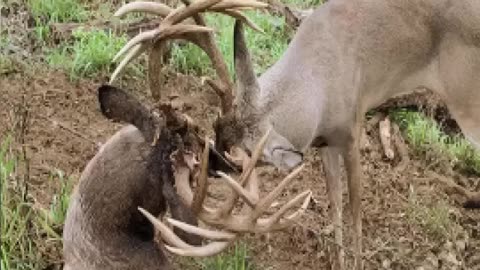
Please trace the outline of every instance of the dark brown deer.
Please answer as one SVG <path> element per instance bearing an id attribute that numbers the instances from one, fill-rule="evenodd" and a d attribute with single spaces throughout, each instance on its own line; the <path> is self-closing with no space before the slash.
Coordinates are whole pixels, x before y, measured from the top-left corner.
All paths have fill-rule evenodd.
<path id="1" fill-rule="evenodd" d="M 335 254 L 334 269 L 344 269 L 344 257 L 342 229 L 343 221 L 340 156 L 344 161 L 347 173 L 349 204 L 352 216 L 355 257 L 355 269 L 362 269 L 362 215 L 361 200 L 362 188 L 359 143 L 362 121 L 366 112 L 393 97 L 410 93 L 420 87 L 427 88 L 441 97 L 464 134 L 476 147 L 480 146 L 480 126 L 477 119 L 480 114 L 480 80 L 476 77 L 480 70 L 480 2 L 476 0 L 332 0 L 318 8 L 302 22 L 283 56 L 257 79 L 253 70 L 249 53 L 244 40 L 242 22 L 248 22 L 240 16 L 234 31 L 235 69 L 237 84 L 234 100 L 233 85 L 229 80 L 218 50 L 213 47 L 204 45 L 212 36 L 209 32 L 170 37 L 187 39 L 198 45 L 210 56 L 222 83 L 209 82 L 222 96 L 223 112 L 216 124 L 216 147 L 220 152 L 236 145 L 251 151 L 254 142 L 268 129 L 273 128 L 264 148 L 263 159 L 281 169 L 290 169 L 303 161 L 303 152 L 310 147 L 320 147 L 326 175 L 328 195 L 330 202 L 330 214 L 335 230 Z M 140 39 L 132 39 L 122 53 L 134 44 L 143 50 L 154 40 L 149 60 L 150 84 L 152 93 L 157 95 L 160 84 L 158 77 L 160 61 L 158 55 L 165 43 L 165 36 L 170 34 L 163 27 L 182 20 L 172 21 L 168 10 L 158 15 L 165 17 L 159 28 Z M 196 1 L 190 5 L 203 5 L 206 10 L 216 10 L 220 5 L 234 1 Z M 205 27 L 201 17 L 197 16 L 194 24 L 188 27 Z M 127 59 L 133 59 L 138 51 L 132 50 Z"/>
<path id="2" fill-rule="evenodd" d="M 153 227 L 136 208 L 140 206 L 157 215 L 165 212 L 168 205 L 174 217 L 196 225 L 196 220 L 192 211 L 173 193 L 168 192 L 173 184 L 170 155 L 176 146 L 172 135 L 168 131 L 165 120 L 154 114 L 135 99 L 119 89 L 103 85 L 97 90 L 102 113 L 109 119 L 126 122 L 131 124 L 121 129 L 104 144 L 97 154 L 86 167 L 72 196 L 64 228 L 64 247 L 65 269 L 157 269 L 155 268 L 168 269 L 166 258 L 161 251 L 153 242 Z M 182 234 L 183 238 L 196 245 L 200 244 L 200 238 Z M 151 146 L 160 129 L 158 141 L 162 142 Z"/>
<path id="3" fill-rule="evenodd" d="M 129 123 L 108 140 L 86 167 L 72 196 L 66 217 L 63 236 L 65 265 L 64 269 L 74 270 L 125 269 L 172 269 L 163 251 L 154 240 L 154 226 L 160 231 L 162 237 L 170 246 L 165 246 L 173 252 L 185 256 L 208 256 L 216 254 L 230 245 L 243 232 L 268 232 L 285 228 L 304 211 L 312 192 L 304 192 L 289 202 L 269 219 L 260 218 L 282 190 L 275 190 L 264 199 L 258 200 L 258 179 L 253 168 L 261 152 L 261 146 L 251 161 L 247 155 L 237 156 L 232 162 L 244 162 L 244 172 L 241 177 L 242 186 L 226 174 L 218 172 L 248 204 L 254 210 L 244 216 L 232 216 L 231 211 L 236 200 L 227 200 L 219 210 L 206 208 L 203 204 L 208 184 L 207 174 L 209 150 L 208 146 L 203 150 L 201 170 L 197 175 L 199 185 L 194 193 L 191 187 L 190 175 L 194 165 L 194 156 L 187 151 L 195 146 L 195 135 L 189 136 L 194 129 L 186 118 L 171 112 L 157 114 L 120 89 L 103 85 L 99 90 L 99 100 L 102 113 L 109 119 Z M 168 221 L 176 227 L 173 232 L 156 217 L 165 213 L 168 204 L 172 218 Z M 197 219 L 228 231 L 220 232 L 197 228 Z M 285 217 L 285 213 L 302 202 L 302 206 L 294 214 Z M 201 236 L 216 241 L 201 247 Z M 296 173 L 288 176 L 284 182 L 288 183 L 301 168 Z"/>

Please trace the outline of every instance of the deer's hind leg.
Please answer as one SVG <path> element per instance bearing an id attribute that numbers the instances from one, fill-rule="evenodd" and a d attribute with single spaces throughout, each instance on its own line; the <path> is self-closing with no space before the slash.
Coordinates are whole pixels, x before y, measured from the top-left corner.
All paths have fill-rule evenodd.
<path id="1" fill-rule="evenodd" d="M 444 88 L 438 91 L 453 117 L 457 122 L 466 138 L 480 151 L 480 80 L 479 76 L 480 72 L 480 48 L 472 46 L 468 46 L 457 43 L 451 42 L 445 45 L 440 56 L 440 78 L 442 78 Z"/>
<path id="2" fill-rule="evenodd" d="M 341 169 L 339 161 L 340 155 L 340 150 L 335 147 L 329 146 L 320 148 L 320 152 L 321 156 L 326 179 L 326 182 L 328 197 L 330 203 L 329 214 L 334 230 L 335 243 L 332 250 L 334 251 L 333 257 L 332 269 L 344 269 L 344 257 L 342 223 L 342 192 Z"/>
<path id="3" fill-rule="evenodd" d="M 480 150 L 480 80 L 479 76 L 480 72 L 480 48 L 473 46 L 467 46 L 460 43 L 450 42 L 445 45 L 440 56 L 440 66 L 439 77 L 442 78 L 443 86 L 438 91 L 449 110 L 449 111 L 460 127 L 462 132 L 469 142 L 478 150 Z M 471 193 L 466 196 L 464 207 L 468 208 L 480 208 L 480 193 Z"/>

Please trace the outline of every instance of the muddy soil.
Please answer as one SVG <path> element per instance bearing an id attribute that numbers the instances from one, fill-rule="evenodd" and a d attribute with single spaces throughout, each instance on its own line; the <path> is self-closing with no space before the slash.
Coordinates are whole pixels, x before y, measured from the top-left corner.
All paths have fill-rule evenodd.
<path id="1" fill-rule="evenodd" d="M 465 183 L 472 190 L 479 179 L 462 177 L 441 165 L 427 163 L 413 156 L 406 167 L 400 166 L 398 160 L 389 161 L 384 158 L 376 129 L 365 138 L 362 153 L 362 162 L 364 173 L 363 189 L 365 269 L 480 269 L 480 212 L 461 209 L 461 198 L 447 194 L 441 185 L 436 182 L 434 174 L 439 173 L 455 179 L 465 179 Z M 29 166 L 24 168 L 33 197 L 40 206 L 46 207 L 60 186 L 57 179 L 50 176 L 57 170 L 64 172 L 68 180 L 76 183 L 87 162 L 92 158 L 100 145 L 122 126 L 110 122 L 101 115 L 96 98 L 96 90 L 100 83 L 86 80 L 71 82 L 62 72 L 48 71 L 25 72 L 21 70 L 0 77 L 0 132 L 2 139 L 10 133 L 14 139 L 14 147 L 21 152 L 23 146 Z M 285 201 L 304 189 L 312 189 L 314 196 L 308 210 L 297 225 L 285 231 L 263 235 L 247 235 L 241 239 L 246 242 L 251 250 L 251 260 L 258 269 L 328 269 L 333 239 L 333 230 L 328 217 L 328 203 L 321 162 L 318 154 L 313 149 L 308 155 L 305 169 L 279 200 Z M 216 115 L 219 101 L 212 90 L 201 85 L 197 78 L 170 72 L 163 93 L 163 99 L 175 100 L 180 107 L 211 134 L 211 124 Z M 263 167 L 260 175 L 264 182 L 263 191 L 270 190 L 285 176 L 270 167 Z M 142 98 L 150 98 L 143 85 L 123 83 L 122 87 Z M 344 230 L 347 265 L 352 263 L 351 236 L 348 225 Z M 349 223 L 348 196 L 344 193 L 344 219 Z M 192 264 L 172 256 L 176 263 L 190 269 L 196 269 Z"/>

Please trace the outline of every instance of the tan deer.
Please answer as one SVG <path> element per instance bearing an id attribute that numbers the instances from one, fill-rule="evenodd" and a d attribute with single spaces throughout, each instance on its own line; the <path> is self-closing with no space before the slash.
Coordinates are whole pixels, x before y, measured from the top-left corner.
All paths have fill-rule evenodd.
<path id="1" fill-rule="evenodd" d="M 190 142 L 188 137 L 192 129 L 183 116 L 166 113 L 159 116 L 122 90 L 109 86 L 101 86 L 99 90 L 99 100 L 103 114 L 111 119 L 132 124 L 123 128 L 107 141 L 86 167 L 72 197 L 67 213 L 63 236 L 65 265 L 64 269 L 73 270 L 172 269 L 162 249 L 154 240 L 154 228 L 158 229 L 162 238 L 166 243 L 165 248 L 177 255 L 199 257 L 215 255 L 228 247 L 244 232 L 270 232 L 285 229 L 304 212 L 310 199 L 311 191 L 305 191 L 288 202 L 273 214 L 267 212 L 284 187 L 302 170 L 301 166 L 284 179 L 281 185 L 265 196 L 260 197 L 259 187 L 261 183 L 254 168 L 255 164 L 260 156 L 268 134 L 261 139 L 252 159 L 239 149 L 234 151 L 231 160 L 244 169 L 238 182 L 226 174 L 218 172 L 239 196 L 231 196 L 216 209 L 209 208 L 204 205 L 208 183 L 207 173 L 209 154 L 208 143 L 203 152 L 200 166 L 196 166 L 195 157 L 181 144 Z M 240 196 L 249 208 L 243 214 L 233 215 L 232 211 Z M 165 214 L 167 204 L 173 217 L 166 221 L 177 228 L 173 230 L 155 216 Z M 197 219 L 220 229 L 220 231 L 197 227 Z M 193 191 L 190 180 L 191 176 L 198 180 L 198 185 Z M 201 247 L 201 236 L 213 241 Z M 286 214 L 297 205 L 301 205 L 293 214 Z"/>
<path id="2" fill-rule="evenodd" d="M 361 200 L 362 188 L 359 143 L 362 121 L 366 112 L 393 97 L 409 93 L 420 87 L 427 88 L 441 97 L 466 136 L 475 146 L 480 146 L 480 126 L 476 118 L 480 113 L 480 81 L 477 76 L 480 71 L 480 0 L 332 0 L 319 7 L 302 22 L 283 56 L 263 74 L 258 79 L 255 75 L 243 35 L 242 22 L 251 23 L 239 17 L 234 30 L 235 70 L 237 81 L 234 100 L 232 83 L 228 79 L 217 49 L 204 46 L 204 40 L 212 39 L 209 31 L 176 38 L 184 38 L 200 46 L 210 56 L 222 83 L 208 81 L 222 96 L 223 111 L 216 124 L 216 148 L 221 151 L 236 145 L 251 151 L 254 142 L 269 128 L 273 129 L 264 148 L 263 159 L 281 169 L 290 169 L 303 161 L 302 153 L 309 147 L 320 147 L 326 176 L 331 218 L 335 229 L 336 257 L 333 269 L 344 269 L 344 257 L 342 229 L 342 195 L 339 157 L 343 158 L 346 167 L 350 207 L 352 216 L 355 257 L 355 269 L 362 269 L 362 215 Z M 149 59 L 150 85 L 153 96 L 158 96 L 158 90 L 161 86 L 158 74 L 160 63 L 158 53 L 164 45 L 162 26 L 170 24 L 169 16 L 159 13 L 164 19 L 157 30 L 149 36 L 143 35 L 143 41 L 155 40 Z M 211 5 L 204 10 L 218 10 L 218 6 L 228 1 L 196 1 L 190 5 Z M 204 22 L 197 16 L 193 27 L 204 27 Z M 148 43 L 133 39 L 138 48 L 148 47 Z M 136 57 L 131 54 L 125 60 Z"/>

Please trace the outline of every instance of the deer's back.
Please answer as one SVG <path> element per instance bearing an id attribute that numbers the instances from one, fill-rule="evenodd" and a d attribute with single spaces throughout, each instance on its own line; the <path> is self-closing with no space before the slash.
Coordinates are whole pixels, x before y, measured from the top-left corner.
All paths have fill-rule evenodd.
<path id="1" fill-rule="evenodd" d="M 141 133 L 134 126 L 126 126 L 113 136 L 87 165 L 71 198 L 71 204 L 68 211 L 64 228 L 64 255 L 67 269 L 77 270 L 84 269 L 166 269 L 158 267 L 165 263 L 164 255 L 160 251 L 153 243 L 153 229 L 136 208 L 142 206 L 156 215 L 165 210 L 159 179 L 150 179 L 147 169 L 147 158 L 151 149 L 145 142 Z"/>
<path id="2" fill-rule="evenodd" d="M 347 126 L 359 104 L 361 112 L 378 105 L 395 95 L 421 85 L 434 88 L 439 85 L 440 79 L 434 68 L 442 43 L 449 39 L 455 39 L 480 47 L 480 1 L 473 0 L 463 1 L 435 0 L 338 0 L 330 1 L 318 8 L 301 24 L 284 56 L 260 78 L 261 90 L 261 102 L 277 130 L 296 143 L 301 148 L 311 141 L 317 133 L 337 134 L 339 128 Z M 298 119 L 308 119 L 308 126 L 302 124 Z M 302 106 L 290 106 L 298 103 Z"/>

